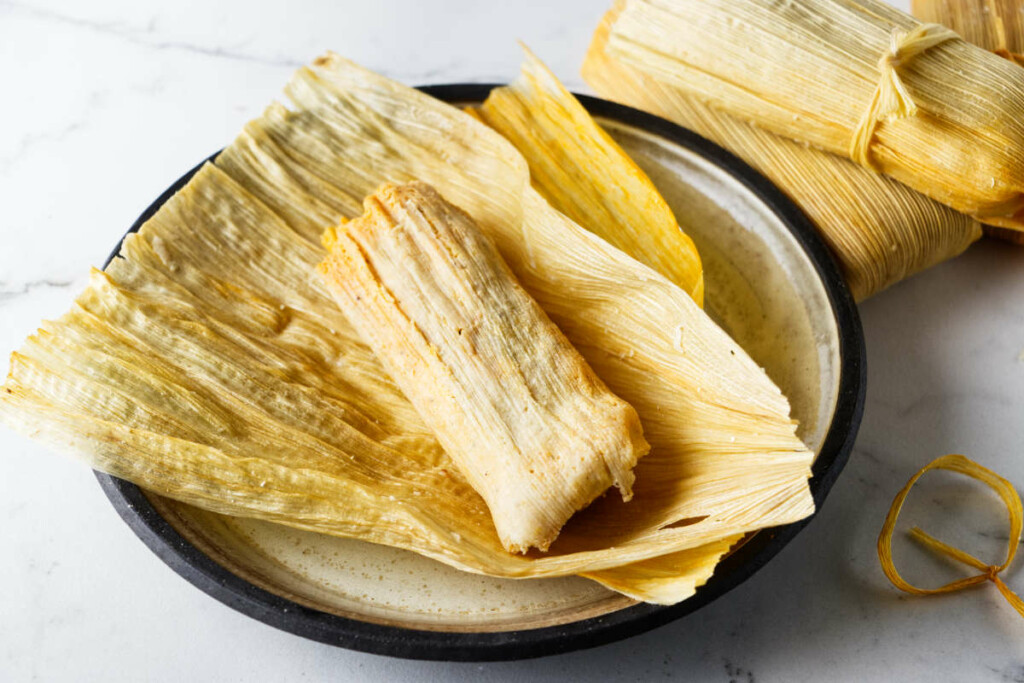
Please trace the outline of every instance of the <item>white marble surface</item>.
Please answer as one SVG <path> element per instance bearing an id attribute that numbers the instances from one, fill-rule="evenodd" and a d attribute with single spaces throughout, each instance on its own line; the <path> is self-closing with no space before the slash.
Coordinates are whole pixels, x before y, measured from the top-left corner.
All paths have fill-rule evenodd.
<path id="1" fill-rule="evenodd" d="M 115 515 L 88 470 L 6 431 L 0 438 L 0 680 L 90 681 L 137 680 L 655 680 L 675 678 L 716 681 L 919 680 L 1024 681 L 1024 623 L 989 586 L 942 599 L 907 598 L 886 583 L 874 553 L 875 538 L 890 499 L 913 471 L 939 454 L 963 451 L 1024 486 L 1024 308 L 1024 250 L 984 242 L 961 258 L 902 284 L 862 306 L 869 358 L 868 406 L 856 450 L 820 516 L 782 555 L 746 584 L 694 616 L 642 636 L 596 650 L 532 661 L 484 665 L 409 662 L 339 650 L 299 639 L 237 614 L 191 587 L 153 556 Z M 409 83 L 508 80 L 518 69 L 517 37 L 526 41 L 573 87 L 580 87 L 578 63 L 605 1 L 419 2 L 153 2 L 0 1 L 0 351 L 15 349 L 42 317 L 59 315 L 133 219 L 172 179 L 224 143 L 278 91 L 292 68 L 328 47 Z M 925 484 L 904 513 L 938 534 L 995 559 L 1007 532 L 1001 507 L 976 487 L 939 476 Z M 935 581 L 958 571 L 899 545 L 908 573 Z M 1007 580 L 1024 589 L 1017 570 Z"/>

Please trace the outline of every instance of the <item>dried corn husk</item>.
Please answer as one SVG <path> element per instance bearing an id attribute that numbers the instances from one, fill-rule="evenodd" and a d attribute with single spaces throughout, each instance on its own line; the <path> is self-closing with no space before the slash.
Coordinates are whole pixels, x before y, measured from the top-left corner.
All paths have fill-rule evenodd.
<path id="1" fill-rule="evenodd" d="M 957 32 L 967 41 L 1024 66 L 1024 4 L 1019 0 L 912 0 L 912 13 L 923 21 L 938 23 L 947 26 Z M 1024 233 L 1004 228 L 985 226 L 986 235 L 1024 245 Z"/>
<path id="2" fill-rule="evenodd" d="M 467 108 L 467 112 L 501 132 L 521 152 L 529 164 L 533 185 L 555 208 L 676 283 L 702 305 L 704 284 L 700 258 L 692 240 L 682 231 L 673 213 L 645 173 L 632 161 L 546 67 L 525 47 L 526 57 L 520 75 L 511 85 L 495 89 L 482 106 Z M 711 575 L 720 558 L 743 537 L 738 534 L 707 545 L 592 574 L 583 574 L 635 599 L 670 604 L 688 596 Z"/>
<path id="3" fill-rule="evenodd" d="M 969 44 L 944 27 L 926 25 L 878 0 L 804 0 L 796 3 L 773 0 L 628 0 L 612 28 L 607 48 L 612 56 L 743 120 L 752 121 L 773 132 L 843 155 L 883 172 L 938 201 L 993 225 L 1024 230 L 1024 75 L 1012 63 Z"/>
<path id="4" fill-rule="evenodd" d="M 534 186 L 557 209 L 578 223 L 657 271 L 690 293 L 699 305 L 703 300 L 703 277 L 700 259 L 693 242 L 680 228 L 672 211 L 645 174 L 594 120 L 539 59 L 524 47 L 525 57 L 520 76 L 509 86 L 496 88 L 475 112 L 479 118 L 507 138 L 527 158 Z"/>
<path id="5" fill-rule="evenodd" d="M 601 96 L 662 116 L 692 130 L 730 150 L 769 178 L 803 209 L 833 251 L 855 298 L 860 301 L 923 269 L 957 255 L 982 235 L 977 221 L 936 202 L 891 179 L 869 171 L 844 158 L 791 141 L 713 109 L 688 94 L 611 56 L 606 49 L 609 32 L 623 3 L 619 2 L 603 19 L 595 33 L 583 67 L 584 80 Z"/>
<path id="6" fill-rule="evenodd" d="M 509 577 L 539 577 L 582 573 L 634 597 L 667 603 L 683 599 L 709 575 L 711 565 L 739 533 L 802 519 L 814 510 L 807 484 L 812 456 L 796 436 L 787 401 L 759 367 L 674 284 L 555 211 L 530 185 L 526 161 L 505 139 L 467 114 L 329 54 L 297 72 L 285 89 L 292 107 L 274 104 L 123 244 L 121 254 L 104 273 L 97 270 L 70 312 L 41 328 L 12 359 L 10 375 L 0 394 L 0 419 L 17 429 L 77 454 L 92 466 L 176 499 L 225 514 L 262 518 L 299 528 L 407 548 L 465 570 Z M 476 219 L 521 282 L 611 390 L 636 408 L 652 451 L 638 463 L 632 502 L 605 496 L 571 519 L 547 554 L 519 556 L 503 549 L 486 506 L 342 315 L 315 274 L 321 228 L 359 213 L 359 200 L 384 181 L 403 182 L 425 180 Z"/>
<path id="7" fill-rule="evenodd" d="M 508 551 L 547 550 L 567 520 L 614 484 L 626 500 L 631 499 L 636 460 L 649 451 L 636 411 L 609 391 L 566 338 L 520 286 L 492 244 L 469 216 L 450 204 L 425 182 L 398 186 L 386 184 L 364 201 L 364 214 L 324 233 L 328 256 L 318 269 L 347 318 L 372 350 L 470 484 L 486 501 L 502 544 Z"/>
<path id="8" fill-rule="evenodd" d="M 912 14 L 920 20 L 944 25 L 955 31 L 966 41 L 1023 65 L 1024 61 L 1024 6 L 1020 0 L 912 0 Z"/>

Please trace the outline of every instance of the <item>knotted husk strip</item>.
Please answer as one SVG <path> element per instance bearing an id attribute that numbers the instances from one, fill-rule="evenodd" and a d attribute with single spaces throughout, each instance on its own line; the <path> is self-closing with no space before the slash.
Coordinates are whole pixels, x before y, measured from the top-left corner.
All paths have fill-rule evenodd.
<path id="1" fill-rule="evenodd" d="M 1020 615 L 1024 617 L 1024 602 L 998 575 L 1011 565 L 1017 552 L 1024 523 L 1024 508 L 1019 495 L 1011 482 L 963 455 L 951 454 L 936 459 L 918 471 L 897 494 L 887 514 L 877 542 L 877 550 L 881 566 L 887 578 L 899 589 L 914 595 L 939 595 L 982 584 L 991 581 L 1006 600 Z M 959 561 L 980 571 L 977 575 L 953 581 L 937 588 L 920 588 L 906 581 L 895 566 L 892 549 L 892 538 L 901 509 L 912 488 L 925 473 L 939 469 L 955 472 L 975 479 L 985 484 L 999 495 L 1006 507 L 1009 526 L 1008 544 L 1006 558 L 1000 565 L 990 565 L 968 553 L 939 540 L 917 527 L 910 529 L 910 536 L 924 547 L 935 553 Z"/>

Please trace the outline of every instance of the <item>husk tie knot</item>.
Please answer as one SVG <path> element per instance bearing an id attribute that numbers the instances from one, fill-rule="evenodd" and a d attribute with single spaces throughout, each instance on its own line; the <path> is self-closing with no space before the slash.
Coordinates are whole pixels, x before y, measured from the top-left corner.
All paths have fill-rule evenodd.
<path id="1" fill-rule="evenodd" d="M 922 24 L 908 32 L 893 30 L 890 36 L 890 48 L 877 60 L 880 79 L 868 108 L 858 123 L 851 139 L 849 153 L 851 160 L 877 171 L 870 157 L 870 146 L 879 122 L 914 116 L 918 109 L 911 94 L 899 74 L 897 68 L 921 53 L 945 41 L 959 37 L 954 31 L 937 24 Z"/>

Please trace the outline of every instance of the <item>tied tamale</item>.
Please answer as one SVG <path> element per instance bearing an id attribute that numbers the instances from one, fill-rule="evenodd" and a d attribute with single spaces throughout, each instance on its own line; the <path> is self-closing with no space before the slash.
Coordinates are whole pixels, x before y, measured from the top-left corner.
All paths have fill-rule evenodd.
<path id="1" fill-rule="evenodd" d="M 912 13 L 921 20 L 945 25 L 955 31 L 966 40 L 1024 67 L 1024 4 L 1019 0 L 912 0 Z M 1024 232 L 985 225 L 985 232 L 990 236 L 1024 245 Z"/>
<path id="2" fill-rule="evenodd" d="M 863 168 L 842 157 L 794 142 L 707 106 L 693 96 L 612 56 L 606 49 L 609 33 L 624 3 L 620 0 L 603 18 L 594 35 L 583 66 L 583 78 L 601 96 L 659 115 L 690 129 L 730 150 L 770 179 L 804 210 L 837 258 L 855 299 L 864 299 L 921 270 L 959 254 L 982 235 L 978 222 L 921 194 L 896 181 Z"/>
<path id="3" fill-rule="evenodd" d="M 10 374 L 0 393 L 0 421 L 158 494 L 217 512 L 404 548 L 468 571 L 519 578 L 581 574 L 638 599 L 669 603 L 691 596 L 738 534 L 804 519 L 815 509 L 808 485 L 813 455 L 797 436 L 788 401 L 760 367 L 674 283 L 555 210 L 531 186 L 527 162 L 505 138 L 460 110 L 329 54 L 296 72 L 285 89 L 290 104 L 273 103 L 125 242 L 107 271 L 97 271 L 70 311 L 41 327 L 12 358 Z M 416 180 L 425 181 L 474 218 L 526 290 L 573 344 L 608 388 L 635 408 L 652 451 L 637 463 L 631 502 L 606 494 L 572 518 L 546 554 L 512 555 L 502 546 L 487 507 L 344 316 L 314 271 L 324 254 L 319 240 L 325 227 L 358 215 L 362 199 L 383 183 Z"/>
<path id="4" fill-rule="evenodd" d="M 329 253 L 319 270 L 344 313 L 427 424 L 467 480 L 487 503 L 503 546 L 510 551 L 547 550 L 568 518 L 614 484 L 626 500 L 632 497 L 633 465 L 649 450 L 635 409 L 611 393 L 533 299 L 522 289 L 498 253 L 471 218 L 422 182 L 399 186 L 385 185 L 364 201 L 365 214 L 328 231 L 324 238 Z"/>
<path id="5" fill-rule="evenodd" d="M 1019 0 L 911 0 L 912 14 L 920 20 L 944 25 L 955 31 L 966 41 L 1024 66 L 1024 4 Z"/>
<path id="6" fill-rule="evenodd" d="M 781 135 L 822 148 L 882 172 L 935 199 L 988 224 L 1024 230 L 1024 73 L 1013 63 L 970 44 L 945 27 L 923 23 L 879 0 L 745 0 L 627 0 L 611 31 L 607 48 L 614 57 L 719 109 Z"/>

